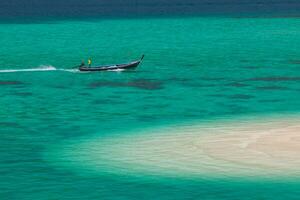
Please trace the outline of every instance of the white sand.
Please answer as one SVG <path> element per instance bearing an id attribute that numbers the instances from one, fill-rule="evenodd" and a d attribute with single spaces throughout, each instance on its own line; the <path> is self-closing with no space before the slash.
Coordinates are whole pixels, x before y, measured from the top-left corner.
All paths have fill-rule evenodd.
<path id="1" fill-rule="evenodd" d="M 212 177 L 279 177 L 300 176 L 300 118 L 290 117 L 281 118 L 267 119 L 262 118 L 254 121 L 249 121 L 245 119 L 233 122 L 218 122 L 199 125 L 175 127 L 158 130 L 149 131 L 149 133 L 131 134 L 124 136 L 108 138 L 100 138 L 78 144 L 73 147 L 69 148 L 67 157 L 73 162 L 85 167 L 101 171 L 109 171 L 115 173 L 125 173 L 166 176 L 195 177 Z"/>

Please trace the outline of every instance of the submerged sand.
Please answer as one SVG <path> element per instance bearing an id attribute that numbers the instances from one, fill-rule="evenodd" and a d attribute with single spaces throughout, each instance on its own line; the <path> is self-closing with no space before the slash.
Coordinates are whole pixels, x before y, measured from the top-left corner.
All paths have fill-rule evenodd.
<path id="1" fill-rule="evenodd" d="M 254 120 L 246 119 L 242 119 L 234 121 L 222 121 L 198 125 L 184 125 L 180 126 L 147 131 L 147 132 L 131 134 L 124 136 L 100 138 L 87 141 L 68 147 L 65 155 L 73 164 L 77 164 L 87 168 L 104 172 L 117 173 L 154 175 L 179 177 L 259 177 L 283 177 L 296 176 L 300 177 L 300 118 L 292 117 L 279 118 L 262 118 Z"/>

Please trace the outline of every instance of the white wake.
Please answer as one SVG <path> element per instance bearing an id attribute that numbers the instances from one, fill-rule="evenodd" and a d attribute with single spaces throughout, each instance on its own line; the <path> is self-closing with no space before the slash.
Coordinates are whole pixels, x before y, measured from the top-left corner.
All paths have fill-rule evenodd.
<path id="1" fill-rule="evenodd" d="M 54 66 L 48 65 L 50 66 L 46 65 L 47 66 L 43 65 L 41 66 L 40 66 L 36 68 L 20 69 L 10 69 L 0 70 L 0 73 L 7 73 L 22 72 L 28 72 L 43 71 L 53 71 L 57 70 Z"/>

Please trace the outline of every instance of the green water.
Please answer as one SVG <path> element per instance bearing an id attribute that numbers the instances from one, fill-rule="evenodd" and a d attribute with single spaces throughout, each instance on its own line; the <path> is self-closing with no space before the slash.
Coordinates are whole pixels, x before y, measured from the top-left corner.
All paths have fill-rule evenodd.
<path id="1" fill-rule="evenodd" d="M 127 176 L 110 175 L 106 173 L 90 174 L 83 168 L 81 172 L 60 165 L 45 158 L 45 152 L 56 144 L 99 135 L 108 135 L 112 137 L 151 127 L 173 125 L 194 121 L 212 121 L 218 118 L 230 118 L 246 115 L 252 115 L 296 113 L 300 111 L 300 19 L 294 18 L 194 18 L 137 19 L 78 21 L 54 21 L 26 24 L 10 24 L 4 23 L 0 25 L 0 134 L 0 199 L 135 199 L 299 199 L 300 180 L 263 181 L 259 178 L 255 181 L 206 179 L 202 180 L 186 180 L 157 177 L 146 179 Z M 68 69 L 79 64 L 82 59 L 92 58 L 94 63 L 108 63 L 123 62 L 140 58 L 141 54 L 145 54 L 145 60 L 135 72 L 124 72 L 82 73 Z"/>

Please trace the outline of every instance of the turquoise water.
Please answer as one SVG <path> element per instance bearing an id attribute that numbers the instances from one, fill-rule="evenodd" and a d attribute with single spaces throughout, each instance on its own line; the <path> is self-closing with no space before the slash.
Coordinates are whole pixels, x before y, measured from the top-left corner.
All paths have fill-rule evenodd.
<path id="1" fill-rule="evenodd" d="M 171 199 L 299 199 L 300 180 L 265 181 L 258 178 L 257 181 L 204 179 L 186 180 L 171 178 L 158 178 L 147 179 L 105 174 L 90 174 L 83 168 L 81 173 L 63 167 L 45 158 L 45 153 L 57 144 L 100 135 L 108 135 L 112 137 L 147 128 L 172 125 L 193 121 L 212 121 L 218 118 L 233 118 L 246 115 L 253 115 L 296 113 L 300 112 L 300 36 L 300 20 L 296 18 L 203 18 L 199 17 L 181 18 L 160 18 L 132 19 L 64 20 L 35 23 L 0 24 L 0 89 L 0 142 L 0 199 Z M 145 60 L 135 72 L 124 72 L 82 73 L 69 69 L 79 64 L 82 59 L 92 58 L 94 63 L 106 63 L 124 62 L 140 58 L 141 54 L 145 54 Z"/>

